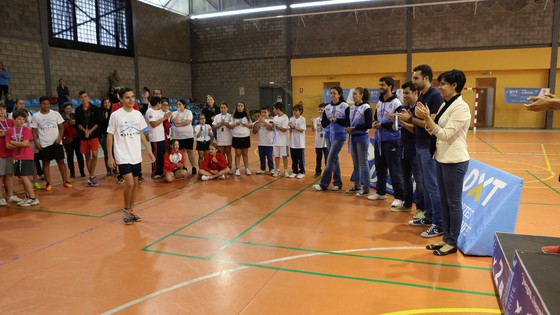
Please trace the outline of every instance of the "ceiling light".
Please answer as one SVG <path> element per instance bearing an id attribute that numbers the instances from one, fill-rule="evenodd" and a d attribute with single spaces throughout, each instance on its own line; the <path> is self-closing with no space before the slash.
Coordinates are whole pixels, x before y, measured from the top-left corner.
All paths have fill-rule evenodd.
<path id="1" fill-rule="evenodd" d="M 194 15 L 190 16 L 191 19 L 200 19 L 216 17 L 230 16 L 233 15 L 246 14 L 264 12 L 271 11 L 284 10 L 288 7 L 285 5 L 281 5 L 277 6 L 272 6 L 259 8 L 245 9 L 243 10 L 225 11 L 213 13 Z"/>
<path id="2" fill-rule="evenodd" d="M 329 0 L 327 1 L 319 1 L 303 3 L 293 4 L 290 5 L 290 8 L 302 8 L 320 6 L 343 4 L 361 2 L 370 2 L 374 0 Z"/>

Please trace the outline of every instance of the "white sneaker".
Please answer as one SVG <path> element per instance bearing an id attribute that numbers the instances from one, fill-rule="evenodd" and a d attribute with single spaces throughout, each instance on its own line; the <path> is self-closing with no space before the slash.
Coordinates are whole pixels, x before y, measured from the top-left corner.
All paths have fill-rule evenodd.
<path id="1" fill-rule="evenodd" d="M 263 170 L 259 170 L 255 173 L 258 175 L 265 174 L 265 171 Z M 272 174 L 272 171 L 271 172 Z"/>
<path id="2" fill-rule="evenodd" d="M 5 199 L 6 198 L 0 198 L 0 206 L 4 206 L 8 204 L 7 203 Z"/>
<path id="3" fill-rule="evenodd" d="M 340 190 L 341 187 L 340 187 L 336 185 L 334 185 L 331 189 L 331 191 L 336 191 Z"/>
<path id="4" fill-rule="evenodd" d="M 234 176 L 240 176 L 240 172 L 239 169 L 236 169 L 234 174 L 236 175 Z"/>
<path id="5" fill-rule="evenodd" d="M 21 201 L 22 199 L 15 195 L 12 195 L 12 197 L 11 195 L 7 201 L 10 202 L 17 203 Z"/>
<path id="6" fill-rule="evenodd" d="M 20 206 L 24 207 L 31 206 L 39 205 L 39 200 L 37 198 L 35 199 L 28 198 L 26 202 L 20 205 Z"/>
<path id="7" fill-rule="evenodd" d="M 284 175 L 284 177 L 289 177 L 290 175 L 288 170 L 285 170 Z"/>
<path id="8" fill-rule="evenodd" d="M 275 176 L 276 173 L 275 170 L 270 170 L 270 174 L 271 176 Z"/>
<path id="9" fill-rule="evenodd" d="M 27 202 L 29 198 L 26 196 L 19 202 L 18 203 L 19 206 L 23 206 L 23 204 L 27 203 Z"/>
<path id="10" fill-rule="evenodd" d="M 301 173 L 296 176 L 297 179 L 301 179 L 305 178 L 305 174 Z"/>
<path id="11" fill-rule="evenodd" d="M 403 207 L 404 203 L 405 202 L 399 199 L 394 199 L 394 200 L 391 205 L 391 208 L 398 208 Z"/>
<path id="12" fill-rule="evenodd" d="M 383 200 L 387 198 L 387 196 L 385 195 L 380 195 L 376 193 L 372 194 L 370 194 L 367 198 L 370 200 Z"/>
<path id="13" fill-rule="evenodd" d="M 297 174 L 295 173 L 290 174 L 288 177 L 291 178 L 296 178 Z"/>
<path id="14" fill-rule="evenodd" d="M 250 169 L 248 168 L 246 168 L 245 171 L 246 175 L 251 175 L 252 173 Z"/>
<path id="15" fill-rule="evenodd" d="M 318 184 L 311 186 L 317 191 L 321 191 L 324 189 Z"/>
<path id="16" fill-rule="evenodd" d="M 202 175 L 201 178 L 201 180 L 206 181 L 210 179 L 210 176 L 206 175 Z"/>
<path id="17" fill-rule="evenodd" d="M 225 180 L 226 178 L 225 174 L 224 174 L 220 176 L 216 179 L 221 180 Z"/>

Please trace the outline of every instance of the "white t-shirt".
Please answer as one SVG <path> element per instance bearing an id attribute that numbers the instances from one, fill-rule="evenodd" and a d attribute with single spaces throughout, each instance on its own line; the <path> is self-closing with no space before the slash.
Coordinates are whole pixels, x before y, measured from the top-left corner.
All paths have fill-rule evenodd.
<path id="1" fill-rule="evenodd" d="M 191 111 L 186 108 L 182 113 L 178 110 L 173 113 L 171 120 L 173 123 L 178 116 L 178 123 L 182 123 L 187 120 L 191 120 L 191 124 L 184 126 L 179 127 L 175 126 L 174 131 L 174 139 L 186 139 L 193 138 L 194 134 L 193 133 L 193 129 L 192 125 L 193 115 Z"/>
<path id="2" fill-rule="evenodd" d="M 195 136 L 197 141 L 203 142 L 210 141 L 213 134 L 212 127 L 208 124 L 203 125 L 199 124 L 200 125 L 195 126 L 194 131 Z M 199 131 L 201 131 L 202 129 L 202 131 L 199 137 L 197 135 Z"/>
<path id="3" fill-rule="evenodd" d="M 231 129 L 226 126 L 222 126 L 217 129 L 217 141 L 216 141 L 219 146 L 232 146 L 232 133 Z M 221 124 L 222 120 L 229 124 L 234 120 L 231 114 L 227 113 L 228 114 L 218 114 L 214 116 L 213 125 L 214 126 Z"/>
<path id="4" fill-rule="evenodd" d="M 113 149 L 115 160 L 118 165 L 125 164 L 137 164 L 142 162 L 141 147 L 141 137 L 140 135 L 147 126 L 146 122 L 139 111 L 135 110 L 128 112 L 121 108 L 111 114 L 107 131 L 108 133 L 113 134 Z"/>
<path id="5" fill-rule="evenodd" d="M 253 124 L 260 124 L 259 129 L 257 135 L 258 146 L 273 146 L 274 136 L 274 130 L 268 130 L 265 125 L 257 121 Z M 268 118 L 270 119 L 266 119 L 267 123 L 272 123 L 273 119 Z"/>
<path id="6" fill-rule="evenodd" d="M 148 123 L 149 137 L 149 142 L 159 142 L 165 140 L 165 133 L 164 128 L 162 123 L 155 127 L 152 127 L 149 122 L 157 121 L 163 118 L 165 114 L 162 110 L 154 110 L 153 108 L 149 108 L 146 112 L 145 117 Z"/>
<path id="7" fill-rule="evenodd" d="M 54 111 L 50 110 L 48 114 L 42 114 L 41 112 L 37 112 L 32 118 L 31 124 L 31 128 L 34 128 L 38 130 L 38 134 L 39 142 L 42 147 L 47 147 L 53 144 L 58 137 L 59 133 L 58 125 L 63 123 L 64 121 L 62 117 L 59 112 Z"/>
<path id="8" fill-rule="evenodd" d="M 291 136 L 290 147 L 293 148 L 305 148 L 305 139 L 306 121 L 304 117 L 300 116 L 299 118 L 291 117 L 289 121 L 293 124 L 295 128 L 291 130 Z M 294 129 L 298 128 L 296 129 L 301 129 L 305 130 L 303 132 L 299 132 Z"/>
<path id="9" fill-rule="evenodd" d="M 232 131 L 232 136 L 236 138 L 243 138 L 248 137 L 250 136 L 250 132 L 251 130 L 245 125 L 250 121 L 246 118 L 248 117 L 244 117 L 239 119 L 237 118 L 233 118 L 233 122 L 235 125 L 234 129 Z"/>
<path id="10" fill-rule="evenodd" d="M 282 116 L 278 116 L 278 115 L 273 118 L 274 126 L 275 126 L 274 131 L 275 135 L 274 146 L 288 146 L 289 126 L 289 119 L 287 115 L 283 114 Z M 278 126 L 288 129 L 285 131 L 281 131 L 275 127 Z"/>
<path id="11" fill-rule="evenodd" d="M 318 117 L 318 118 L 312 120 L 315 130 L 315 147 L 318 148 L 325 148 L 327 147 L 325 137 L 325 131 L 321 124 L 321 121 L 322 117 Z"/>

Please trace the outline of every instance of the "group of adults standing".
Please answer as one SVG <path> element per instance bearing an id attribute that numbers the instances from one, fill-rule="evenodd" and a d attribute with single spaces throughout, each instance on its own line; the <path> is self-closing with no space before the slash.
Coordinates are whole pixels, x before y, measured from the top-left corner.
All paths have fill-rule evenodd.
<path id="1" fill-rule="evenodd" d="M 429 238 L 443 235 L 443 240 L 426 246 L 435 255 L 443 256 L 456 252 L 462 221 L 462 192 L 463 182 L 468 166 L 469 156 L 466 139 L 471 119 L 470 108 L 460 95 L 466 83 L 466 76 L 462 71 L 454 69 L 438 75 L 439 88 L 432 86 L 433 73 L 430 66 L 424 64 L 413 68 L 412 81 L 403 84 L 404 106 L 395 94 L 394 80 L 390 76 L 379 78 L 380 97 L 372 117 L 368 90 L 361 87 L 354 89 L 354 105 L 350 106 L 344 101 L 341 87 L 335 87 L 330 90 L 331 102 L 326 107 L 321 120 L 324 128 L 329 153 L 320 184 L 313 186 L 316 190 L 325 191 L 334 177 L 331 190 L 340 190 L 342 186 L 338 157 L 348 134 L 354 169 L 354 186 L 345 192 L 366 197 L 371 200 L 383 200 L 387 198 L 387 176 L 389 172 L 395 199 L 391 205 L 391 211 L 411 211 L 415 201 L 417 211 L 408 225 L 429 227 L 420 236 Z M 368 129 L 375 129 L 374 151 L 377 176 L 376 193 L 369 194 L 369 168 L 367 163 Z M 415 197 L 413 201 L 412 180 L 416 183 Z"/>

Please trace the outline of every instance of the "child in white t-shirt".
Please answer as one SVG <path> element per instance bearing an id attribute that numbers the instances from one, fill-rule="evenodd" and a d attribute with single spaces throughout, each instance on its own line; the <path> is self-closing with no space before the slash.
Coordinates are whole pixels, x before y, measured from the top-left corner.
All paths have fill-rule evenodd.
<path id="1" fill-rule="evenodd" d="M 325 165 L 327 158 L 328 154 L 328 150 L 324 134 L 325 134 L 324 128 L 322 127 L 321 122 L 322 117 L 326 104 L 322 103 L 318 105 L 318 117 L 312 120 L 312 129 L 315 134 L 315 144 L 316 162 L 316 166 L 314 178 L 321 177 L 322 173 L 322 161 L 324 156 Z"/>
<path id="2" fill-rule="evenodd" d="M 216 141 L 218 145 L 220 150 L 226 157 L 228 162 L 228 166 L 231 171 L 233 171 L 232 164 L 233 160 L 231 151 L 232 147 L 232 131 L 233 127 L 230 125 L 233 120 L 233 116 L 228 113 L 229 106 L 226 102 L 222 102 L 220 106 L 220 114 L 215 115 L 213 121 L 212 126 L 216 133 Z"/>
<path id="3" fill-rule="evenodd" d="M 289 124 L 289 120 L 287 116 L 283 113 L 284 107 L 283 103 L 278 102 L 273 105 L 273 109 L 275 116 L 273 120 L 274 132 L 273 150 L 273 154 L 275 161 L 276 166 L 276 170 L 272 176 L 277 177 L 280 175 L 280 158 L 282 158 L 284 167 L 284 173 L 285 177 L 289 177 L 288 164 L 288 154 Z"/>
<path id="4" fill-rule="evenodd" d="M 213 135 L 212 127 L 206 123 L 206 117 L 203 115 L 199 115 L 199 125 L 195 126 L 194 131 L 197 140 L 196 149 L 198 152 L 199 158 L 198 162 L 199 166 L 199 171 L 205 155 L 208 153 L 209 147 L 212 141 Z"/>
<path id="5" fill-rule="evenodd" d="M 292 174 L 288 177 L 301 179 L 305 177 L 305 160 L 304 156 L 305 146 L 305 138 L 306 122 L 305 117 L 302 116 L 303 110 L 303 105 L 298 104 L 293 107 L 293 112 L 294 116 L 290 118 L 289 122 L 289 126 L 291 130 L 290 153 L 292 160 Z"/>
<path id="6" fill-rule="evenodd" d="M 269 116 L 270 111 L 269 107 L 262 107 L 260 113 L 260 117 L 256 119 L 253 125 L 253 133 L 257 135 L 258 146 L 258 150 L 260 161 L 260 169 L 255 173 L 260 174 L 264 174 L 266 170 L 266 166 L 268 163 L 269 170 L 271 175 L 275 174 L 274 173 L 274 163 L 272 159 L 273 147 L 274 135 L 274 131 L 273 120 Z"/>

